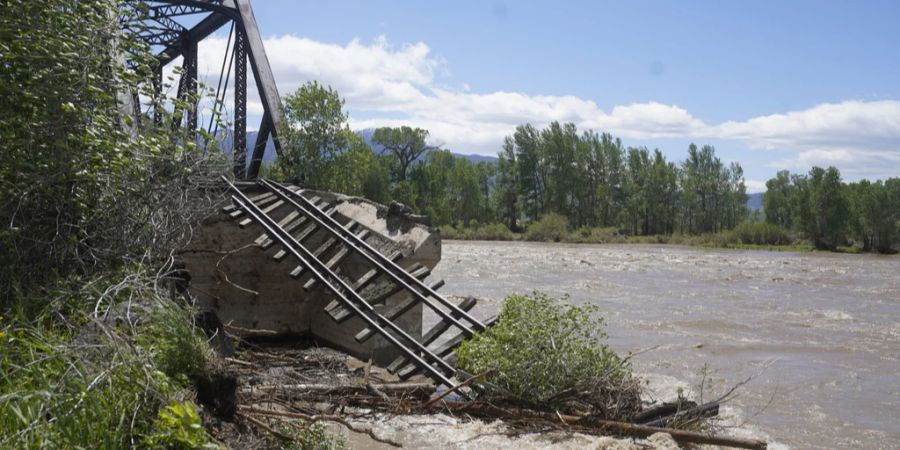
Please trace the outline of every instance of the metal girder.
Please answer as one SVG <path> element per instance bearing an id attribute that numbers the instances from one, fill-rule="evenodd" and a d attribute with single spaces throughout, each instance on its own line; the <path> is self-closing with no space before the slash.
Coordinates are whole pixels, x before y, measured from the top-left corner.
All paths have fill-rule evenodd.
<path id="1" fill-rule="evenodd" d="M 238 32 L 235 35 L 234 56 L 235 60 L 234 95 L 235 104 L 234 109 L 233 160 L 235 178 L 242 179 L 246 177 L 247 135 L 246 131 L 247 71 L 247 45 L 244 33 Z"/>
<path id="2" fill-rule="evenodd" d="M 148 9 L 148 13 L 151 18 L 160 17 L 166 17 L 170 18 L 208 12 L 207 10 L 195 6 L 179 5 L 171 5 L 165 4 L 163 5 L 152 6 Z"/>
<path id="3" fill-rule="evenodd" d="M 259 131 L 248 174 L 248 178 L 256 178 L 266 145 L 270 135 L 274 141 L 276 153 L 281 156 L 281 147 L 276 135 L 282 124 L 282 114 L 281 105 L 276 83 L 265 51 L 263 41 L 250 5 L 249 0 L 235 0 L 238 6 L 240 14 L 240 19 L 247 37 L 248 53 L 259 93 L 265 111 Z"/>
<path id="4" fill-rule="evenodd" d="M 239 178 L 257 176 L 268 139 L 273 137 L 277 154 L 282 152 L 277 136 L 282 120 L 280 99 L 275 81 L 249 0 L 127 0 L 130 5 L 141 5 L 143 23 L 137 24 L 125 24 L 126 28 L 137 34 L 144 42 L 153 47 L 163 47 L 156 55 L 161 67 L 169 64 L 179 57 L 184 57 L 184 68 L 179 85 L 179 98 L 184 99 L 197 91 L 197 44 L 231 21 L 235 23 L 235 88 L 234 147 L 235 175 Z M 263 105 L 264 111 L 249 167 L 246 162 L 247 145 L 246 138 L 247 65 L 248 61 L 254 76 L 258 93 Z M 191 104 L 187 113 L 187 126 L 194 131 L 197 126 L 197 104 Z M 188 28 L 177 21 L 179 17 L 206 14 L 200 21 Z M 176 121 L 180 123 L 178 119 L 184 112 L 176 109 Z M 156 82 L 156 89 L 162 88 Z"/>

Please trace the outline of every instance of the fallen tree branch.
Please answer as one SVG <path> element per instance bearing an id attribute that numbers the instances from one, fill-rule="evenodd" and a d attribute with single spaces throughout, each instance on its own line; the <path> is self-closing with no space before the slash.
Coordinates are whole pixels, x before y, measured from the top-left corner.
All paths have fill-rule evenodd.
<path id="1" fill-rule="evenodd" d="M 224 325 L 225 328 L 230 331 L 240 333 L 243 335 L 260 336 L 276 336 L 280 333 L 272 330 L 263 329 L 249 328 L 240 327 L 229 323 Z"/>
<path id="2" fill-rule="evenodd" d="M 257 414 L 276 417 L 280 417 L 304 420 L 311 422 L 327 421 L 341 424 L 353 432 L 367 435 L 375 441 L 396 447 L 403 447 L 400 443 L 379 436 L 371 429 L 365 429 L 354 426 L 340 416 L 319 414 L 315 415 L 310 415 L 299 413 L 277 411 L 241 405 L 240 410 Z"/>
<path id="3" fill-rule="evenodd" d="M 665 427 L 680 423 L 685 423 L 699 419 L 717 416 L 719 412 L 719 402 L 710 402 L 708 403 L 691 408 L 675 412 L 675 413 L 656 418 L 655 420 L 645 422 L 641 425 L 653 427 Z"/>
<path id="4" fill-rule="evenodd" d="M 478 375 L 469 378 L 463 382 L 452 387 L 453 388 L 448 389 L 436 397 L 425 404 L 423 409 L 427 409 L 426 410 L 452 393 L 457 391 L 462 388 L 470 385 L 477 380 L 485 377 L 493 372 L 492 370 L 488 370 Z"/>
<path id="5" fill-rule="evenodd" d="M 233 250 L 225 251 L 223 256 L 217 262 L 215 266 L 216 271 L 223 277 L 224 281 L 239 290 L 257 297 L 260 295 L 257 291 L 244 287 L 235 283 L 230 280 L 227 273 L 221 269 L 221 265 L 224 260 L 232 255 L 249 248 L 260 247 L 257 243 L 252 243 Z"/>
<path id="6" fill-rule="evenodd" d="M 268 425 L 252 416 L 248 414 L 238 413 L 238 416 L 242 417 L 260 428 L 273 435 L 283 440 L 288 441 L 294 441 L 294 438 L 276 430 L 272 428 Z"/>
<path id="7" fill-rule="evenodd" d="M 372 394 L 368 385 L 340 385 L 318 384 L 286 384 L 280 385 L 247 386 L 241 389 L 240 393 L 252 395 L 258 393 L 282 393 L 343 395 L 347 396 Z M 430 383 L 418 382 L 408 382 L 406 383 L 370 383 L 371 387 L 380 392 L 389 395 L 409 397 L 426 397 L 434 391 L 434 385 Z M 381 397 L 377 393 L 375 396 Z"/>

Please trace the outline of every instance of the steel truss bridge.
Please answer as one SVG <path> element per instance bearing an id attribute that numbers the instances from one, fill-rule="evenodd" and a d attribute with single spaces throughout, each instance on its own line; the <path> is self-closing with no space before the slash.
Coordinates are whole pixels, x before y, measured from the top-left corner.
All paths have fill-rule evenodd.
<path id="1" fill-rule="evenodd" d="M 234 173 L 237 179 L 257 178 L 268 139 L 273 138 L 277 153 L 281 151 L 277 135 L 282 119 L 280 100 L 275 81 L 264 47 L 262 38 L 249 0 L 128 0 L 129 5 L 139 12 L 140 20 L 125 22 L 125 28 L 136 35 L 157 52 L 158 64 L 153 88 L 160 99 L 163 87 L 162 74 L 165 67 L 173 63 L 179 57 L 183 58 L 177 94 L 180 103 L 191 102 L 173 127 L 183 126 L 193 132 L 198 129 L 198 43 L 226 26 L 230 31 L 219 77 L 214 108 L 218 108 L 226 99 L 229 80 L 233 76 L 233 149 Z M 252 146 L 252 155 L 247 165 L 247 102 L 248 66 L 252 71 L 264 111 L 256 139 Z"/>

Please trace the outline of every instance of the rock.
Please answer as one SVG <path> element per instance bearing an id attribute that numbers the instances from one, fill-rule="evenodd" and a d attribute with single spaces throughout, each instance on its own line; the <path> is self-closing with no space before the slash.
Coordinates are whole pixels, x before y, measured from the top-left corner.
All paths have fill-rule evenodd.
<path id="1" fill-rule="evenodd" d="M 677 443 L 670 434 L 659 432 L 661 433 L 656 433 L 647 438 L 647 442 L 651 445 L 651 448 L 659 450 L 679 450 L 680 448 Z"/>
<path id="2" fill-rule="evenodd" d="M 594 445 L 592 448 L 595 450 L 637 450 L 640 448 L 630 440 L 622 439 L 618 439 L 611 437 L 600 437 L 594 441 Z"/>

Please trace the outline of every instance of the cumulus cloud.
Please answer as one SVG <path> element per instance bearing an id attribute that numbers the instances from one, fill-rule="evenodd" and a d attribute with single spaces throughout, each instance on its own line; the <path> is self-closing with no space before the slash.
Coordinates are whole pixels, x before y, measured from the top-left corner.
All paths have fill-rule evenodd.
<path id="1" fill-rule="evenodd" d="M 284 35 L 265 39 L 268 56 L 282 95 L 291 92 L 307 81 L 317 80 L 336 89 L 347 102 L 352 127 L 358 129 L 382 126 L 412 125 L 428 129 L 433 139 L 456 151 L 491 154 L 498 150 L 504 136 L 511 134 L 516 126 L 525 123 L 543 126 L 552 121 L 573 122 L 580 128 L 607 131 L 627 139 L 642 140 L 676 138 L 700 140 L 712 138 L 738 141 L 753 149 L 772 150 L 773 167 L 804 171 L 812 165 L 836 165 L 847 174 L 858 176 L 896 176 L 900 162 L 900 101 L 850 101 L 817 105 L 807 109 L 709 125 L 682 107 L 656 102 L 636 103 L 624 105 L 602 105 L 592 100 L 570 95 L 532 95 L 516 92 L 473 92 L 465 83 L 458 89 L 448 87 L 441 79 L 448 71 L 446 61 L 432 54 L 430 47 L 423 42 L 394 46 L 383 36 L 367 44 L 355 39 L 343 45 L 323 42 L 292 35 Z M 225 37 L 205 40 L 200 46 L 201 72 L 217 76 L 225 45 Z M 250 89 L 249 111 L 261 115 L 262 108 L 254 89 Z"/>
<path id="2" fill-rule="evenodd" d="M 437 75 L 446 71 L 446 62 L 432 54 L 427 44 L 421 42 L 394 47 L 383 36 L 368 44 L 353 40 L 344 45 L 325 43 L 302 37 L 287 35 L 265 39 L 265 44 L 270 63 L 282 94 L 291 92 L 306 82 L 316 80 L 337 90 L 346 101 L 351 114 L 351 125 L 357 129 L 404 124 L 428 128 L 434 139 L 464 151 L 495 153 L 505 135 L 511 134 L 516 126 L 527 122 L 542 126 L 552 121 L 573 122 L 581 128 L 603 129 L 629 139 L 676 137 L 696 132 L 706 126 L 681 107 L 653 102 L 614 106 L 607 112 L 593 101 L 569 95 L 530 95 L 514 92 L 473 93 L 465 84 L 459 89 L 451 89 L 436 81 Z M 211 74 L 210 83 L 222 61 L 226 38 L 219 37 L 202 41 L 200 49 L 201 73 Z M 251 113 L 260 114 L 262 110 L 256 94 L 251 91 L 248 108 Z"/>
<path id="3" fill-rule="evenodd" d="M 765 181 L 752 179 L 745 179 L 745 185 L 748 193 L 755 193 L 764 192 L 767 190 L 766 186 Z"/>
<path id="4" fill-rule="evenodd" d="M 886 100 L 882 101 L 852 101 L 822 104 L 804 110 L 758 117 L 741 122 L 725 122 L 714 129 L 716 137 L 736 139 L 746 142 L 751 148 L 788 151 L 791 156 L 774 160 L 770 167 L 804 170 L 814 165 L 825 166 L 834 165 L 853 178 L 866 176 L 876 178 L 897 175 L 900 167 L 900 101 Z"/>

